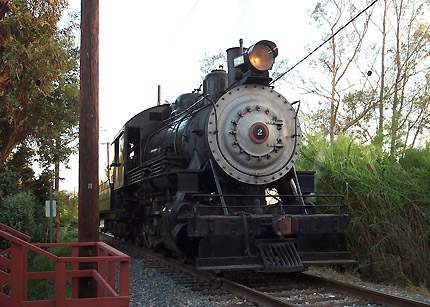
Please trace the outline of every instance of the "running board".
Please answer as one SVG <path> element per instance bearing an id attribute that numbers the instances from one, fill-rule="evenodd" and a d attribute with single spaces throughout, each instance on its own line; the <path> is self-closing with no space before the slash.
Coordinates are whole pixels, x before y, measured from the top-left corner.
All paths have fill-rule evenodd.
<path id="1" fill-rule="evenodd" d="M 264 264 L 263 272 L 293 272 L 304 271 L 305 269 L 298 253 L 295 246 L 292 242 L 281 242 L 277 243 L 261 243 L 257 244 L 257 246 Z"/>

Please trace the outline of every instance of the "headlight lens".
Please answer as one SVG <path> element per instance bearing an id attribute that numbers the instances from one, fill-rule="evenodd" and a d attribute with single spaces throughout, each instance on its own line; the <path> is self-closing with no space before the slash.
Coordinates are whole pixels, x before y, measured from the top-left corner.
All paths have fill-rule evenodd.
<path id="1" fill-rule="evenodd" d="M 249 60 L 252 66 L 256 69 L 260 71 L 265 71 L 271 68 L 274 62 L 274 56 L 272 50 L 267 46 L 263 44 L 258 44 L 254 45 L 249 55 Z"/>

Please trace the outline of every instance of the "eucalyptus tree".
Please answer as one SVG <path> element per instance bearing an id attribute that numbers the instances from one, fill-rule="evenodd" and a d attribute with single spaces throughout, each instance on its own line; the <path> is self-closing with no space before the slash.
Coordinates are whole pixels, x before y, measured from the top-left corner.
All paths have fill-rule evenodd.
<path id="1" fill-rule="evenodd" d="M 383 75 L 387 94 L 390 98 L 386 107 L 392 112 L 386 122 L 388 141 L 391 156 L 395 156 L 399 147 L 406 147 L 414 144 L 419 134 L 430 128 L 428 119 L 430 115 L 429 85 L 430 51 L 429 47 L 430 41 L 430 24 L 425 21 L 429 17 L 428 6 L 423 0 L 391 0 L 387 13 L 391 16 L 389 24 L 391 31 L 391 46 L 389 50 L 389 70 Z"/>
<path id="2" fill-rule="evenodd" d="M 318 55 L 317 59 L 311 61 L 310 68 L 318 72 L 306 78 L 302 77 L 302 82 L 300 86 L 305 93 L 310 93 L 318 96 L 321 108 L 314 115 L 313 120 L 319 123 L 322 130 L 330 136 L 330 142 L 333 143 L 335 136 L 343 133 L 355 124 L 370 110 L 369 102 L 365 101 L 360 112 L 353 117 L 341 113 L 343 108 L 342 101 L 342 96 L 353 88 L 357 83 L 357 76 L 364 79 L 366 72 L 358 70 L 357 60 L 363 55 L 362 48 L 368 30 L 373 8 L 369 9 L 349 26 L 334 36 L 339 28 L 358 13 L 357 2 L 348 0 L 324 0 L 316 4 L 311 16 L 318 28 L 322 30 L 322 37 L 328 37 L 333 36 L 323 51 Z"/>
<path id="3" fill-rule="evenodd" d="M 424 137 L 430 127 L 429 75 L 430 57 L 430 27 L 428 23 L 429 3 L 423 0 L 381 0 L 331 39 L 318 57 L 310 62 L 309 70 L 301 75 L 298 87 L 305 93 L 315 95 L 319 101 L 319 106 L 311 117 L 314 127 L 329 135 L 331 144 L 336 136 L 347 134 L 356 134 L 364 141 L 372 141 L 389 150 L 392 156 L 396 156 L 400 150 L 412 146 Z M 358 12 L 357 7 L 364 8 L 369 2 L 358 2 L 350 0 L 325 0 L 317 3 L 311 15 L 317 27 L 323 32 L 322 37 L 328 37 L 332 35 Z"/>
<path id="4" fill-rule="evenodd" d="M 39 0 L 1 1 L 3 14 L 0 24 L 0 170 L 4 168 L 4 163 L 13 150 L 20 144 L 27 140 L 32 140 L 39 145 L 39 152 L 41 157 L 49 153 L 54 153 L 55 146 L 51 146 L 52 140 L 67 139 L 75 134 L 72 127 L 77 125 L 79 100 L 78 83 L 78 51 L 74 44 L 73 30 L 77 27 L 73 23 L 62 29 L 58 28 L 58 23 L 67 5 L 67 1 L 61 0 L 44 1 Z M 66 148 L 61 145 L 59 149 Z"/>

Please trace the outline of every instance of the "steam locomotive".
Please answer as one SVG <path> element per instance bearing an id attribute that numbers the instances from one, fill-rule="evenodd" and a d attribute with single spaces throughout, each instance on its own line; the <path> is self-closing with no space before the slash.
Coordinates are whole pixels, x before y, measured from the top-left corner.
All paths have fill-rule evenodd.
<path id="1" fill-rule="evenodd" d="M 239 270 L 243 269 L 268 272 L 290 272 L 303 271 L 308 265 L 346 264 L 352 262 L 350 253 L 346 249 L 345 234 L 349 219 L 343 199 L 334 197 L 328 199 L 314 195 L 314 171 L 296 171 L 294 165 L 297 160 L 302 137 L 298 117 L 299 102 L 291 103 L 272 88 L 269 73 L 278 54 L 278 47 L 271 41 L 263 40 L 247 48 L 241 45 L 227 50 L 228 73 L 221 68 L 208 73 L 203 82 L 203 92 L 197 91 L 180 95 L 174 103 L 155 106 L 136 115 L 127 122 L 112 141 L 113 152 L 112 177 L 100 186 L 100 218 L 103 229 L 121 238 L 133 240 L 148 248 L 163 249 L 191 260 L 199 269 L 212 271 Z"/>

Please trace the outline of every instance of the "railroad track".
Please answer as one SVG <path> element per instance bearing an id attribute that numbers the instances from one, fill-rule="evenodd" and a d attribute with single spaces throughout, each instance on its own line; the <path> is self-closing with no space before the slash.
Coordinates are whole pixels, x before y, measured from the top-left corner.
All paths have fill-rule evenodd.
<path id="1" fill-rule="evenodd" d="M 125 248 L 146 258 L 145 265 L 156 269 L 162 273 L 168 275 L 176 282 L 181 284 L 194 291 L 198 291 L 215 299 L 221 301 L 235 296 L 244 299 L 245 306 L 358 306 L 430 306 L 428 303 L 386 293 L 381 291 L 373 290 L 334 280 L 302 273 L 296 274 L 269 274 L 250 272 L 227 272 L 220 276 L 216 276 L 207 272 L 200 271 L 191 266 L 170 258 L 166 258 L 161 255 L 114 238 L 102 233 L 103 241 L 121 250 Z"/>

